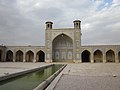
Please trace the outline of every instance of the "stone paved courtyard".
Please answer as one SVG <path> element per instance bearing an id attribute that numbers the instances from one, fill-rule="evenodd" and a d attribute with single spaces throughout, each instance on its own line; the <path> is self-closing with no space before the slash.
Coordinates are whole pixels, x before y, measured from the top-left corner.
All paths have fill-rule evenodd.
<path id="1" fill-rule="evenodd" d="M 100 63 L 96 63 L 92 64 L 88 63 L 84 63 L 80 64 L 68 64 L 66 68 L 61 72 L 61 76 L 60 78 L 53 89 L 49 88 L 50 87 L 52 87 L 55 83 L 54 84 L 55 80 L 51 83 L 51 85 L 46 89 L 49 90 L 54 90 L 52 89 L 56 90 L 120 90 L 120 64 L 110 63 L 104 63 L 106 64 Z"/>
<path id="2" fill-rule="evenodd" d="M 50 85 L 46 90 L 120 90 L 120 63 L 92 63 L 94 64 L 88 63 L 81 63 L 77 64 L 73 63 L 67 63 L 68 65 L 66 67 L 58 76 Z M 4 76 L 6 74 L 4 73 L 9 73 L 9 74 L 18 72 L 35 68 L 50 64 L 52 63 L 22 63 L 17 62 L 13 63 L 6 62 L 4 63 L 0 63 L 0 76 Z M 53 87 L 54 86 L 56 87 Z M 51 88 L 52 87 L 54 88 Z"/>
<path id="3" fill-rule="evenodd" d="M 11 74 L 14 73 L 23 71 L 31 69 L 40 67 L 46 65 L 51 64 L 49 63 L 36 63 L 30 62 L 30 63 L 16 62 L 1 62 L 0 65 L 0 77 L 5 75 L 7 73 Z"/>
<path id="4" fill-rule="evenodd" d="M 120 90 L 120 77 L 114 77 L 108 76 L 110 77 L 106 76 L 86 76 L 70 75 L 63 75 L 60 80 L 58 84 L 57 85 L 54 90 Z"/>
<path id="5" fill-rule="evenodd" d="M 71 75 L 75 75 L 86 76 L 111 76 L 115 74 L 115 75 L 120 76 L 120 63 L 92 63 L 94 64 L 88 63 L 84 63 L 80 64 L 68 64 L 68 65 L 65 70 L 64 73 Z"/>

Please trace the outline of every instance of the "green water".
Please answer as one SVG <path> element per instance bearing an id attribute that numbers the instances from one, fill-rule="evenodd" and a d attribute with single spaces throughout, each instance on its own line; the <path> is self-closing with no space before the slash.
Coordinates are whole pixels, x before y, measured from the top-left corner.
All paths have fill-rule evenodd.
<path id="1" fill-rule="evenodd" d="M 30 73 L 17 77 L 9 79 L 4 81 L 0 81 L 0 90 L 32 90 L 36 87 L 46 79 L 49 77 L 59 69 L 63 66 L 61 65 L 54 65 L 49 67 L 48 67 L 42 70 L 37 71 Z"/>

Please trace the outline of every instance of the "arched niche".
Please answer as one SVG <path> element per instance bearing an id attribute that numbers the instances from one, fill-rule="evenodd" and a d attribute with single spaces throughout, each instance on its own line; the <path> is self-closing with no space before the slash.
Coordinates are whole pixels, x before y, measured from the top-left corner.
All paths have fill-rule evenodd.
<path id="1" fill-rule="evenodd" d="M 52 58 L 54 62 L 60 61 L 59 62 L 63 61 L 66 62 L 67 60 L 72 61 L 73 59 L 73 54 L 72 56 L 73 52 L 73 41 L 70 37 L 63 33 L 59 35 L 52 41 L 52 51 L 53 55 Z"/>

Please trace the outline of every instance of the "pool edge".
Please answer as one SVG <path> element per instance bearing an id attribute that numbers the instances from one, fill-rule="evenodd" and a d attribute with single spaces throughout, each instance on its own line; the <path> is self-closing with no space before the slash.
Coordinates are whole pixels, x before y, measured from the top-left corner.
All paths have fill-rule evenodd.
<path id="1" fill-rule="evenodd" d="M 45 90 L 46 87 L 47 89 L 47 87 L 59 74 L 67 65 L 68 64 L 64 64 L 63 66 L 52 75 L 47 79 L 40 84 L 35 88 L 32 90 Z"/>
<path id="2" fill-rule="evenodd" d="M 50 64 L 48 65 L 44 65 L 36 68 L 30 69 L 29 69 L 22 71 L 10 74 L 3 76 L 0 77 L 0 81 L 4 81 L 4 80 L 12 78 L 23 75 L 29 73 L 34 72 L 34 71 L 42 69 L 53 65 L 55 64 Z"/>

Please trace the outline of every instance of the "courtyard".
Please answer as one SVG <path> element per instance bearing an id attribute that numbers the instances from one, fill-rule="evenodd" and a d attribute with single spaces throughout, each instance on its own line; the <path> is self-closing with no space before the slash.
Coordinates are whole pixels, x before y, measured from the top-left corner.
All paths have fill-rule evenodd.
<path id="1" fill-rule="evenodd" d="M 95 64 L 87 63 L 82 63 L 80 64 L 68 64 L 67 66 L 59 75 L 51 84 L 47 89 L 48 90 L 120 90 L 120 64 L 112 63 L 93 63 Z"/>
<path id="2" fill-rule="evenodd" d="M 63 71 L 56 77 L 46 89 L 47 90 L 120 90 L 120 63 L 64 63 L 67 64 L 67 65 Z M 36 68 L 51 64 L 53 63 L 32 63 L 8 62 L 2 62 L 4 63 L 0 63 L 0 75 L 1 77 L 5 75 L 7 74 L 5 73 L 11 74 L 19 72 Z M 57 64 L 59 64 L 58 62 Z"/>

